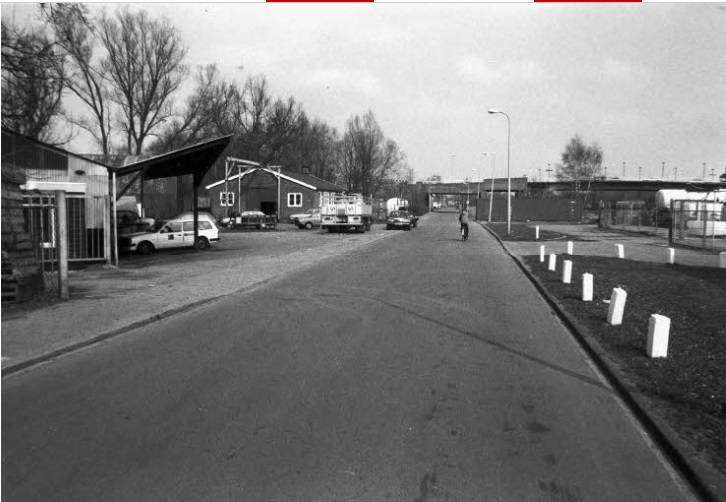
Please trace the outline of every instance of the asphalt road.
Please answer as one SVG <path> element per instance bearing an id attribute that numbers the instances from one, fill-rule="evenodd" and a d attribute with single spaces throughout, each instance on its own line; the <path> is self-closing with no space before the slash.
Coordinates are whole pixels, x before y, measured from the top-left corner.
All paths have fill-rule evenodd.
<path id="1" fill-rule="evenodd" d="M 416 501 L 564 501 L 685 500 L 687 496 L 653 447 L 538 294 L 496 242 L 475 224 L 468 243 L 460 243 L 454 214 L 434 214 L 419 228 L 330 260 L 248 292 L 234 295 L 2 380 L 2 495 L 4 500 L 85 500 Z"/>

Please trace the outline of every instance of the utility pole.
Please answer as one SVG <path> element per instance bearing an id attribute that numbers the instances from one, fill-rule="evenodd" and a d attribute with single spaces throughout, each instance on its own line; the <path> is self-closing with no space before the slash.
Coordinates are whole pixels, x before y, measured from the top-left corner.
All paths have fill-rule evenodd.
<path id="1" fill-rule="evenodd" d="M 711 181 L 713 182 L 715 178 L 715 171 L 713 167 L 711 170 Z"/>
<path id="2" fill-rule="evenodd" d="M 665 175 L 665 162 L 662 162 L 662 174 L 661 178 L 664 179 Z"/>
<path id="3" fill-rule="evenodd" d="M 638 179 L 640 180 L 642 177 L 642 166 L 639 166 L 638 171 L 639 175 L 638 173 Z"/>
<path id="4" fill-rule="evenodd" d="M 626 163 L 627 162 L 623 161 L 623 180 L 625 177 L 625 171 Z"/>
<path id="5" fill-rule="evenodd" d="M 607 166 L 604 166 L 604 177 L 606 181 L 607 179 L 607 168 L 608 170 Z"/>
<path id="6" fill-rule="evenodd" d="M 550 163 L 547 163 L 548 167 L 546 171 L 547 171 L 548 175 L 548 182 L 551 178 L 551 174 L 552 170 L 550 166 Z"/>
<path id="7" fill-rule="evenodd" d="M 539 181 L 542 181 L 542 174 L 541 176 L 542 169 L 540 168 L 538 168 L 538 177 Z"/>
<path id="8" fill-rule="evenodd" d="M 705 179 L 706 175 L 706 164 L 705 162 L 701 165 L 703 165 L 703 179 Z"/>

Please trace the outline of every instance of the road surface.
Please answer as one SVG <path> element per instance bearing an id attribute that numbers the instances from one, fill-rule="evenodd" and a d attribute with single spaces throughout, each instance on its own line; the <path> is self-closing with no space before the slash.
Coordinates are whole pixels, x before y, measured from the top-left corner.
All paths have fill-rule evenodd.
<path id="1" fill-rule="evenodd" d="M 298 272 L 254 290 L 228 297 L 2 380 L 2 494 L 4 500 L 96 500 L 405 501 L 560 501 L 689 500 L 675 476 L 539 295 L 494 239 L 473 223 L 469 242 L 460 243 L 456 215 L 436 213 L 417 228 Z"/>

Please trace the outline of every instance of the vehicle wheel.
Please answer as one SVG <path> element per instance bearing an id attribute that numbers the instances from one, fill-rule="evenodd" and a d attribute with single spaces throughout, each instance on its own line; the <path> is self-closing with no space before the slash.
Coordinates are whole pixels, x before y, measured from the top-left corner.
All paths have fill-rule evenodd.
<path id="1" fill-rule="evenodd" d="M 387 230 L 391 230 L 391 226 L 389 225 L 387 225 L 386 228 Z"/>
<path id="2" fill-rule="evenodd" d="M 304 225 L 305 229 L 309 230 L 313 228 L 313 226 L 311 222 L 308 222 Z"/>
<path id="3" fill-rule="evenodd" d="M 154 249 L 153 245 L 151 243 L 147 242 L 141 242 L 137 247 L 137 252 L 142 255 L 147 255 L 151 253 Z"/>
<path id="4" fill-rule="evenodd" d="M 406 227 L 406 231 L 410 231 L 412 229 L 412 225 L 410 224 Z"/>
<path id="5" fill-rule="evenodd" d="M 206 247 L 209 247 L 209 243 L 206 238 L 202 237 L 198 237 L 196 244 L 196 249 L 201 250 L 208 248 Z"/>

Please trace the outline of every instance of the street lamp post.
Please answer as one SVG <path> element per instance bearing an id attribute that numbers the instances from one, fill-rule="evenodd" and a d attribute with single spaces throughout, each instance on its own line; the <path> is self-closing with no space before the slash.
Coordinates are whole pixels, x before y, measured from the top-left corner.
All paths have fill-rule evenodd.
<path id="1" fill-rule="evenodd" d="M 480 181 L 478 177 L 478 168 L 471 169 L 473 170 L 471 171 L 475 173 L 475 179 L 477 179 L 477 200 L 479 199 L 480 195 Z"/>
<path id="2" fill-rule="evenodd" d="M 491 155 L 492 160 L 491 164 L 492 166 L 491 183 L 490 200 L 488 218 L 488 223 L 491 223 L 492 214 L 493 206 L 494 181 L 495 156 L 494 154 L 490 154 L 485 151 L 484 156 Z"/>
<path id="3" fill-rule="evenodd" d="M 474 179 L 477 179 L 477 196 L 475 204 L 476 206 L 475 217 L 478 221 L 478 209 L 480 193 L 479 189 L 478 172 L 478 168 L 474 168 L 471 170 L 474 174 L 475 172 Z"/>
<path id="4" fill-rule="evenodd" d="M 508 186 L 507 195 L 507 236 L 511 235 L 511 187 L 510 164 L 510 150 L 511 128 L 511 122 L 509 116 L 505 112 L 493 109 L 488 110 L 488 114 L 502 114 L 507 118 L 508 126 L 507 151 L 507 188 Z"/>

